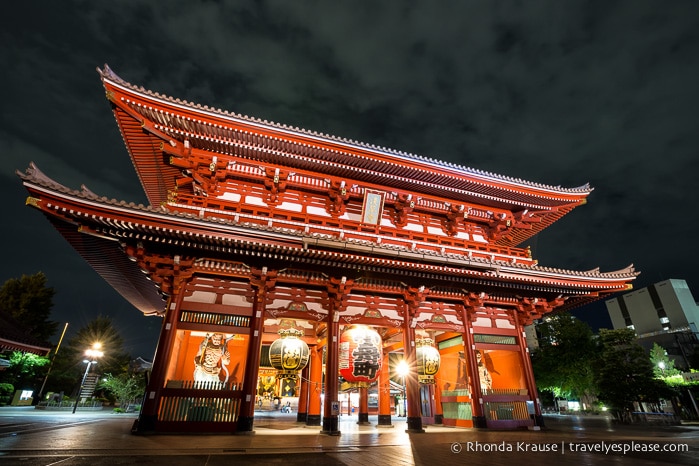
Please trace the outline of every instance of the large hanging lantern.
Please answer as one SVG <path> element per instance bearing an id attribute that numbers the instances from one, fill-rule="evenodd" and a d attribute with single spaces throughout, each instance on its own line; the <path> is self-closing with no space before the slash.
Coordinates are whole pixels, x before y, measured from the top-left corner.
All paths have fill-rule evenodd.
<path id="1" fill-rule="evenodd" d="M 416 339 L 416 352 L 418 379 L 419 383 L 426 384 L 434 384 L 435 380 L 434 376 L 439 370 L 441 358 L 438 350 L 433 345 L 433 340 L 429 338 Z"/>
<path id="2" fill-rule="evenodd" d="M 343 333 L 340 340 L 339 357 L 339 373 L 350 384 L 357 387 L 367 387 L 377 379 L 380 373 L 383 360 L 382 347 L 382 339 L 378 333 L 366 326 L 356 325 L 351 327 Z"/>
<path id="3" fill-rule="evenodd" d="M 280 338 L 273 342 L 269 349 L 269 358 L 272 365 L 277 371 L 276 377 L 279 379 L 287 379 L 298 380 L 298 372 L 305 368 L 309 360 L 309 348 L 305 342 L 298 337 L 303 336 L 303 331 L 294 328 L 279 330 Z"/>

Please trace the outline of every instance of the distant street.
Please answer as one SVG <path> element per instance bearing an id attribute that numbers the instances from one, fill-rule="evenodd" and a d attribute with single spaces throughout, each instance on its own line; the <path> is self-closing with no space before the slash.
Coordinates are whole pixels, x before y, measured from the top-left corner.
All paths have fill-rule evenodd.
<path id="1" fill-rule="evenodd" d="M 393 428 L 379 428 L 375 426 L 358 426 L 356 416 L 342 416 L 340 423 L 341 436 L 336 437 L 320 434 L 319 428 L 309 428 L 295 422 L 296 415 L 276 412 L 256 413 L 255 435 L 161 435 L 137 436 L 129 433 L 136 415 L 103 412 L 52 413 L 26 408 L 2 407 L 0 411 L 0 465 L 11 466 L 150 464 L 218 466 L 231 464 L 242 465 L 284 464 L 289 465 L 438 465 L 465 464 L 474 465 L 561 464 L 631 464 L 638 466 L 657 464 L 696 465 L 699 460 L 699 425 L 648 427 L 613 425 L 608 418 L 596 416 L 546 416 L 546 429 L 539 431 L 495 431 L 427 426 L 425 434 L 406 434 L 404 419 L 393 418 Z"/>

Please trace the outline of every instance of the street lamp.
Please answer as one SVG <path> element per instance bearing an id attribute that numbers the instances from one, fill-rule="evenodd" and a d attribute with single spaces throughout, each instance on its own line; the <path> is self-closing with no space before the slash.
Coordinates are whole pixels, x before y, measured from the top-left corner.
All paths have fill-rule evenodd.
<path id="1" fill-rule="evenodd" d="M 86 379 L 92 365 L 98 363 L 95 359 L 103 356 L 103 352 L 100 351 L 101 345 L 100 343 L 94 343 L 91 349 L 86 350 L 85 355 L 88 358 L 82 361 L 86 364 L 86 369 L 83 375 L 73 408 L 72 413 L 75 414 L 80 398 L 81 394 L 85 384 Z"/>
<path id="2" fill-rule="evenodd" d="M 658 365 L 661 370 L 663 378 L 665 376 L 665 372 L 664 371 L 666 366 L 664 362 L 665 361 L 662 361 L 658 362 Z"/>
<path id="3" fill-rule="evenodd" d="M 410 369 L 408 364 L 405 360 L 401 360 L 396 367 L 396 371 L 398 375 L 402 378 L 403 386 L 403 414 L 407 416 L 407 396 L 406 377 L 409 373 Z"/>

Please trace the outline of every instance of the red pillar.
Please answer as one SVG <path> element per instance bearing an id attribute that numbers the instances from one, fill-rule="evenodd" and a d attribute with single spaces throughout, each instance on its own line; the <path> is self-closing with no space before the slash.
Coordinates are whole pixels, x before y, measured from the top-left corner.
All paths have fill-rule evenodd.
<path id="1" fill-rule="evenodd" d="M 306 422 L 307 426 L 321 426 L 321 402 L 322 380 L 322 348 L 317 346 L 310 347 L 310 379 L 308 399 L 308 410 Z"/>
<path id="2" fill-rule="evenodd" d="M 462 310 L 462 318 L 464 329 L 463 337 L 464 351 L 468 361 L 468 370 L 472 403 L 472 414 L 473 426 L 479 428 L 483 428 L 487 427 L 486 419 L 484 415 L 484 411 L 483 400 L 480 387 L 480 377 L 478 371 L 478 365 L 475 352 L 476 351 L 472 324 L 469 315 L 469 308 L 465 306 Z"/>
<path id="3" fill-rule="evenodd" d="M 393 427 L 391 423 L 391 406 L 390 383 L 389 353 L 383 355 L 383 362 L 378 384 L 379 402 L 378 426 L 383 427 Z"/>
<path id="4" fill-rule="evenodd" d="M 266 293 L 265 286 L 262 284 L 255 287 L 255 295 L 252 315 L 250 321 L 250 331 L 246 359 L 245 370 L 242 389 L 244 394 L 241 402 L 236 433 L 244 434 L 253 432 L 253 428 L 256 390 L 258 383 L 258 379 L 260 360 L 260 353 L 264 321 L 264 316 Z"/>
<path id="5" fill-rule="evenodd" d="M 544 426 L 544 420 L 541 413 L 536 384 L 533 372 L 533 368 L 528 347 L 526 343 L 526 336 L 524 328 L 520 324 L 517 312 L 513 311 L 516 328 L 518 335 L 517 339 L 519 345 L 522 362 L 525 375 L 525 380 L 530 399 L 533 401 L 535 413 L 534 414 L 534 420 L 535 426 Z"/>
<path id="6" fill-rule="evenodd" d="M 404 358 L 409 367 L 409 372 L 405 380 L 406 388 L 407 414 L 407 432 L 423 432 L 420 404 L 420 392 L 418 379 L 416 353 L 414 331 L 410 324 L 411 318 L 406 310 L 403 328 Z"/>
<path id="7" fill-rule="evenodd" d="M 435 382 L 433 389 L 434 389 L 434 404 L 435 402 L 434 411 L 434 420 L 435 424 L 439 425 L 443 424 L 443 412 L 441 402 L 442 385 L 439 377 L 437 375 Z"/>
<path id="8" fill-rule="evenodd" d="M 309 382 L 310 366 L 308 363 L 305 368 L 301 372 L 301 379 L 300 386 L 298 403 L 297 422 L 306 422 L 307 418 L 308 405 L 309 387 Z"/>
<path id="9" fill-rule="evenodd" d="M 160 394 L 166 383 L 166 376 L 176 338 L 177 328 L 180 306 L 183 299 L 184 293 L 180 292 L 176 296 L 174 304 L 171 297 L 167 304 L 165 317 L 163 321 L 154 359 L 153 367 L 146 391 L 142 408 L 136 423 L 136 432 L 155 432 L 160 399 Z M 180 291 L 184 289 L 184 285 L 179 287 Z"/>
<path id="10" fill-rule="evenodd" d="M 331 304 L 331 308 L 328 316 L 327 333 L 327 346 L 326 369 L 323 428 L 321 432 L 330 435 L 340 435 L 339 424 L 339 408 L 338 391 L 339 387 L 338 378 L 339 340 L 339 315 L 335 309 L 335 305 Z"/>
<path id="11" fill-rule="evenodd" d="M 362 425 L 370 425 L 369 419 L 368 408 L 368 387 L 359 386 L 359 405 L 358 420 L 357 424 Z"/>

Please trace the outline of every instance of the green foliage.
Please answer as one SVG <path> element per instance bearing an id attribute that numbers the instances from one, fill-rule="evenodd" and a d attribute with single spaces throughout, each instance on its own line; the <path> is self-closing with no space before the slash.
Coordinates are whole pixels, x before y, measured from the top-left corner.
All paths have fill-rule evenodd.
<path id="1" fill-rule="evenodd" d="M 31 276 L 24 275 L 19 279 L 9 279 L 0 288 L 0 312 L 10 315 L 27 333 L 38 340 L 46 342 L 55 334 L 58 323 L 49 320 L 55 292 L 53 288 L 47 287 L 47 278 L 41 271 Z"/>
<path id="2" fill-rule="evenodd" d="M 665 378 L 680 375 L 682 372 L 674 367 L 675 361 L 669 358 L 665 349 L 656 343 L 654 343 L 652 348 L 650 351 L 650 359 L 653 369 L 655 378 Z"/>
<path id="3" fill-rule="evenodd" d="M 633 401 L 645 401 L 654 402 L 672 395 L 667 386 L 661 381 L 654 378 L 653 368 L 646 352 L 636 341 L 635 331 L 628 329 L 611 330 L 601 329 L 600 334 L 600 357 L 596 374 L 599 391 L 599 398 L 613 408 L 613 412 L 618 419 L 622 420 L 627 412 L 633 410 Z"/>
<path id="4" fill-rule="evenodd" d="M 14 393 L 15 389 L 13 385 L 9 383 L 0 383 L 0 406 L 10 404 L 12 397 Z"/>
<path id="5" fill-rule="evenodd" d="M 31 388 L 36 391 L 40 386 L 46 371 L 44 367 L 48 365 L 50 361 L 47 357 L 40 356 L 30 353 L 23 353 L 15 350 L 10 356 L 10 366 L 4 371 L 0 373 L 0 381 L 9 382 L 18 387 L 25 388 Z"/>
<path id="6" fill-rule="evenodd" d="M 104 389 L 114 396 L 122 409 L 126 409 L 128 405 L 133 403 L 143 395 L 145 388 L 145 383 L 142 378 L 127 374 L 121 374 L 114 376 L 110 374 L 106 374 L 105 378 L 99 383 L 99 387 Z"/>
<path id="7" fill-rule="evenodd" d="M 596 392 L 594 377 L 595 346 L 592 331 L 587 324 L 566 313 L 550 317 L 537 326 L 540 336 L 540 347 L 532 357 L 533 367 L 537 384 L 540 390 L 552 392 L 556 397 L 571 398 L 579 399 L 589 406 Z"/>

